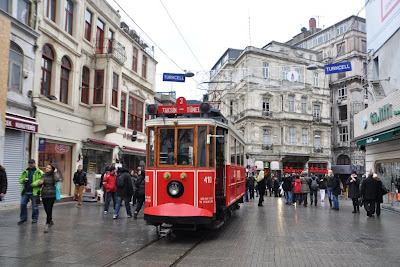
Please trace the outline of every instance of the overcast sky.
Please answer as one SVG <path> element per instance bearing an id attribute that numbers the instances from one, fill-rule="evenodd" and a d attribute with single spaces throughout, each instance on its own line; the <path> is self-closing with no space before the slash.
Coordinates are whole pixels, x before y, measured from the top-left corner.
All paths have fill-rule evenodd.
<path id="1" fill-rule="evenodd" d="M 197 83 L 189 79 L 184 83 L 162 82 L 162 73 L 182 73 L 181 69 L 190 70 L 197 75 L 193 78 L 199 82 L 204 81 L 204 71 L 209 71 L 226 50 L 228 48 L 243 49 L 247 46 L 261 47 L 273 40 L 280 42 L 286 42 L 299 32 L 302 27 L 308 28 L 308 22 L 311 17 L 315 17 L 320 28 L 327 27 L 340 21 L 352 15 L 356 15 L 365 4 L 365 0 L 337 0 L 333 1 L 323 0 L 282 0 L 278 1 L 262 0 L 249 0 L 245 1 L 233 0 L 204 0 L 200 1 L 188 0 L 148 0 L 144 1 L 130 0 L 106 0 L 119 11 L 123 19 L 150 45 L 155 46 L 155 58 L 158 62 L 157 68 L 156 91 L 177 91 L 177 97 L 183 96 L 189 99 L 199 99 L 205 91 L 197 89 Z M 143 30 L 165 53 L 167 57 L 142 33 L 115 3 L 115 1 L 124 9 Z M 163 3 L 189 45 L 190 50 L 180 35 L 176 27 L 164 8 Z M 360 17 L 365 17 L 365 11 L 360 12 Z M 177 67 L 168 57 L 177 63 Z M 192 55 L 190 48 L 198 60 Z"/>

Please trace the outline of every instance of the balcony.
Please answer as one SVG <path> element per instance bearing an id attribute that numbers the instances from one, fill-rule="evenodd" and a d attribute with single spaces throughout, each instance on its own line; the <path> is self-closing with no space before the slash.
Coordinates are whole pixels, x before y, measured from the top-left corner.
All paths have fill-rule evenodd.
<path id="1" fill-rule="evenodd" d="M 272 117 L 272 111 L 263 111 L 262 114 L 263 117 Z"/>
<path id="2" fill-rule="evenodd" d="M 273 150 L 273 145 L 271 144 L 263 144 L 262 146 L 262 150 Z"/>
<path id="3" fill-rule="evenodd" d="M 115 108 L 108 107 L 103 105 L 99 106 L 92 106 L 91 109 L 91 117 L 93 121 L 94 131 L 95 132 L 104 131 L 111 132 L 115 132 L 116 130 L 120 125 L 120 115 L 119 111 Z"/>
<path id="4" fill-rule="evenodd" d="M 242 113 L 241 111 L 239 115 L 241 119 L 242 118 L 245 116 L 245 112 L 243 110 Z"/>
<path id="5" fill-rule="evenodd" d="M 321 147 L 314 147 L 314 153 L 323 153 L 323 148 Z"/>
<path id="6" fill-rule="evenodd" d="M 314 122 L 322 122 L 322 118 L 319 116 L 314 116 L 313 118 Z"/>
<path id="7" fill-rule="evenodd" d="M 95 57 L 98 58 L 109 56 L 122 65 L 127 59 L 125 48 L 124 46 L 123 46 L 117 41 L 113 39 L 95 39 Z"/>

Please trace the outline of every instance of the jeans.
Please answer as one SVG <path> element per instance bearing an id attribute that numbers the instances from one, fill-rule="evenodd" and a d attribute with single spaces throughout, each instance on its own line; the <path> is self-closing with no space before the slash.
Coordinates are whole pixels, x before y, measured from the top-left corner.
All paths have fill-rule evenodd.
<path id="1" fill-rule="evenodd" d="M 338 209 L 339 209 L 339 200 L 337 195 L 333 195 L 332 193 L 333 208 Z"/>
<path id="2" fill-rule="evenodd" d="M 249 189 L 250 199 L 254 199 L 254 189 Z"/>
<path id="3" fill-rule="evenodd" d="M 129 205 L 130 200 L 128 199 L 126 199 L 117 195 L 116 199 L 116 203 L 114 213 L 114 215 L 118 216 L 122 201 L 123 199 L 126 210 L 128 216 L 132 216 L 130 204 Z"/>
<path id="4" fill-rule="evenodd" d="M 137 199 L 137 204 L 135 212 L 136 212 L 138 213 L 142 207 L 144 203 L 145 199 Z"/>
<path id="5" fill-rule="evenodd" d="M 50 224 L 50 223 L 52 220 L 52 213 L 53 207 L 55 200 L 55 198 L 43 198 L 43 204 L 45 211 L 47 215 L 46 224 Z"/>
<path id="6" fill-rule="evenodd" d="M 33 194 L 29 194 L 23 193 L 21 197 L 20 208 L 20 221 L 26 221 L 27 219 L 27 204 L 29 199 L 31 200 L 32 206 L 32 219 L 33 221 L 37 221 L 38 220 L 39 212 L 39 208 L 37 203 L 36 202 L 37 196 L 33 196 Z"/>
<path id="7" fill-rule="evenodd" d="M 310 202 L 313 202 L 313 197 L 314 195 L 314 200 L 316 206 L 317 204 L 317 200 L 318 194 L 317 192 L 319 191 L 315 190 L 311 190 L 310 193 Z"/>
<path id="8" fill-rule="evenodd" d="M 320 189 L 320 191 L 321 201 L 324 202 L 325 196 L 325 189 Z"/>
<path id="9" fill-rule="evenodd" d="M 298 193 L 294 194 L 295 198 L 295 201 L 298 202 L 299 205 L 301 205 L 302 199 L 302 194 L 299 193 L 297 194 Z"/>
<path id="10" fill-rule="evenodd" d="M 113 201 L 113 207 L 115 211 L 116 207 L 116 192 L 106 192 L 106 199 L 104 207 L 104 211 L 107 211 L 108 212 L 109 205 L 112 199 Z"/>
<path id="11" fill-rule="evenodd" d="M 75 184 L 74 198 L 73 198 L 74 200 L 78 199 L 78 205 L 81 205 L 82 203 L 82 197 L 84 196 L 82 196 L 84 188 L 84 185 L 81 185 L 81 186 L 77 184 Z"/>
<path id="12" fill-rule="evenodd" d="M 333 188 L 332 187 L 328 187 L 327 190 L 328 194 L 328 198 L 331 202 L 333 199 Z"/>
<path id="13" fill-rule="evenodd" d="M 291 191 L 286 191 L 286 196 L 285 194 L 286 198 L 286 204 L 292 204 L 293 200 L 293 192 Z"/>
<path id="14" fill-rule="evenodd" d="M 248 201 L 249 201 L 249 198 L 248 189 L 246 186 L 245 196 L 245 200 Z"/>

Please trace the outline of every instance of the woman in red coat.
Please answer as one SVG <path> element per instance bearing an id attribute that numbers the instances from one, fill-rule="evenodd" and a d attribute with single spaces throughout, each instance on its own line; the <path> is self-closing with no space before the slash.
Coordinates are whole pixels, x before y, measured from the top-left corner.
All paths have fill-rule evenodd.
<path id="1" fill-rule="evenodd" d="M 300 206 L 301 203 L 301 181 L 299 175 L 296 175 L 296 176 L 292 184 L 292 186 L 294 189 L 294 198 L 296 202 L 297 200 Z"/>
<path id="2" fill-rule="evenodd" d="M 113 202 L 113 206 L 115 211 L 116 199 L 116 189 L 117 191 L 116 182 L 116 171 L 115 167 L 111 167 L 110 170 L 105 176 L 103 180 L 103 186 L 106 191 L 106 199 L 104 207 L 104 214 L 107 214 L 108 212 L 109 205 L 111 201 L 112 198 Z"/>

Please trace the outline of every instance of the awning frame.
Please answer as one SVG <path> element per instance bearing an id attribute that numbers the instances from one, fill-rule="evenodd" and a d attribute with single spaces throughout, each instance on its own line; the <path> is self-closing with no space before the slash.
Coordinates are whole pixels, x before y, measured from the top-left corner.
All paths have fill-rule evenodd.
<path id="1" fill-rule="evenodd" d="M 363 138 L 357 141 L 357 146 L 362 146 L 369 145 L 377 143 L 384 141 L 387 141 L 392 139 L 395 137 L 400 136 L 400 127 L 399 127 L 389 130 L 373 135 Z"/>

